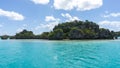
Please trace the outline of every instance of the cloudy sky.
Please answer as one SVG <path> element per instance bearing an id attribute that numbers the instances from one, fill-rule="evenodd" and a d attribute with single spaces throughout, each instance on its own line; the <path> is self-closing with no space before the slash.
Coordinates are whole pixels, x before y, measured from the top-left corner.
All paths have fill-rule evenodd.
<path id="1" fill-rule="evenodd" d="M 109 28 L 107 29 L 118 31 L 120 30 L 120 0 L 0 0 L 0 35 L 7 34 L 11 35 L 15 35 L 16 32 L 19 32 L 23 30 L 23 29 L 32 30 L 35 34 L 39 34 L 45 31 L 49 31 L 52 30 L 53 27 L 59 23 L 66 22 L 64 21 L 82 20 L 82 21 L 87 20 L 93 21 L 100 25 L 100 27 Z"/>

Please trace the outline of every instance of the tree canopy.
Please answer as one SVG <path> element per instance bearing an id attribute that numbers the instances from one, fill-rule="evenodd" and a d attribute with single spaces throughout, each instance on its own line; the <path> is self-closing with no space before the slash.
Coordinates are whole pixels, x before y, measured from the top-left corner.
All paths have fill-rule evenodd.
<path id="1" fill-rule="evenodd" d="M 115 37 L 120 36 L 120 32 L 117 32 L 111 31 L 108 29 L 103 28 L 99 28 L 99 25 L 91 21 L 85 20 L 87 21 L 78 21 L 76 20 L 74 21 L 61 23 L 55 26 L 52 31 L 48 32 L 42 32 L 44 33 L 37 35 L 33 35 L 35 34 L 31 31 L 24 30 L 18 33 L 17 32 L 15 36 L 11 36 L 10 35 L 10 39 L 46 39 L 55 40 L 70 39 L 76 39 L 74 40 L 78 39 L 76 40 L 83 39 L 113 39 L 113 37 Z M 3 40 L 5 38 L 8 38 L 9 36 L 2 36 Z"/>
<path id="2" fill-rule="evenodd" d="M 14 38 L 17 39 L 33 39 L 34 37 L 34 35 L 32 31 L 23 30 L 22 32 L 16 34 Z"/>
<path id="3" fill-rule="evenodd" d="M 63 36 L 64 34 L 63 39 L 112 39 L 113 37 L 112 32 L 110 30 L 102 28 L 99 28 L 99 25 L 93 22 L 87 20 L 85 21 L 80 21 L 74 20 L 76 21 L 67 22 L 59 24 L 53 28 L 52 34 L 54 34 L 53 36 L 57 34 L 55 34 L 54 33 L 55 30 L 60 29 L 61 29 L 62 32 L 63 30 Z M 54 38 L 52 39 L 56 39 L 58 38 Z"/>

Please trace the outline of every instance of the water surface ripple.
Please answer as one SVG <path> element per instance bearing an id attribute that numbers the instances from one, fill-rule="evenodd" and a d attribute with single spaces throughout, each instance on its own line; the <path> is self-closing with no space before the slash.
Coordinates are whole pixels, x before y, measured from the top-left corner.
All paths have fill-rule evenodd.
<path id="1" fill-rule="evenodd" d="M 76 40 L 72 41 L 57 41 L 39 40 L 4 40 L 0 40 L 0 68 L 120 68 L 120 40 L 90 40 L 92 41 L 88 40 L 80 41 Z"/>

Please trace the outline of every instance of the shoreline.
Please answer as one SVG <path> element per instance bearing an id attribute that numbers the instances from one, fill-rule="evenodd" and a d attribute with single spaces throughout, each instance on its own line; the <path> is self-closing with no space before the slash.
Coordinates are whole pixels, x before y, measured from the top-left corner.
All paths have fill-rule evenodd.
<path id="1" fill-rule="evenodd" d="M 51 41 L 91 41 L 104 40 L 120 40 L 118 39 L 73 39 L 75 40 L 71 39 L 73 40 L 69 39 L 58 40 L 54 40 L 44 39 L 0 39 L 1 40 L 6 40 L 4 41 L 9 40 L 38 40 Z"/>

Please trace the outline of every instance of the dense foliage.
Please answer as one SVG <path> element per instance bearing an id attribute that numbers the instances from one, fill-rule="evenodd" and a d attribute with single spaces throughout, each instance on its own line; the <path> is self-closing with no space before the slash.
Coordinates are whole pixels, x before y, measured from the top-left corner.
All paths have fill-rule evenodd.
<path id="1" fill-rule="evenodd" d="M 34 35 L 32 31 L 23 30 L 22 32 L 18 33 L 13 37 L 11 38 L 20 39 L 33 39 L 34 37 Z"/>
<path id="2" fill-rule="evenodd" d="M 115 38 L 117 39 L 117 37 L 120 37 L 120 30 L 119 32 L 115 32 L 113 33 Z"/>
<path id="3" fill-rule="evenodd" d="M 48 39 L 52 39 L 50 40 L 55 39 L 59 40 L 64 39 L 63 37 L 64 33 L 62 29 L 57 29 L 53 31 L 48 34 Z"/>
<path id="4" fill-rule="evenodd" d="M 39 35 L 35 35 L 34 39 L 48 39 L 48 36 L 49 32 L 43 32 L 43 33 Z"/>
<path id="5" fill-rule="evenodd" d="M 24 30 L 18 33 L 14 36 L 10 36 L 10 40 L 11 39 L 46 39 L 55 40 L 70 39 L 74 39 L 76 40 L 79 39 L 77 40 L 82 39 L 113 39 L 115 36 L 115 38 L 119 36 L 120 36 L 120 32 L 115 32 L 111 31 L 108 29 L 103 28 L 99 28 L 99 25 L 93 22 L 87 20 L 85 21 L 80 21 L 74 20 L 76 21 L 67 22 L 56 25 L 51 32 L 43 32 L 43 33 L 38 35 L 34 35 L 32 31 L 30 31 Z M 2 39 L 7 39 L 9 36 L 3 35 L 5 36 L 1 36 Z"/>
<path id="6" fill-rule="evenodd" d="M 4 40 L 9 38 L 9 36 L 8 35 L 5 35 L 1 36 L 1 40 L 2 38 Z"/>
<path id="7" fill-rule="evenodd" d="M 75 21 L 58 24 L 59 25 L 55 26 L 52 32 L 52 34 L 56 33 L 53 31 L 60 29 L 62 32 L 63 30 L 63 35 L 64 35 L 62 39 L 112 39 L 114 36 L 112 32 L 113 31 L 107 30 L 109 29 L 100 28 L 98 27 L 100 26 L 95 23 L 87 20 L 85 22 L 83 21 L 76 21 L 75 19 Z M 54 37 L 53 39 L 59 39 L 60 38 L 61 40 L 61 36 L 57 36 L 57 38 L 55 37 L 53 36 L 57 35 L 56 34 L 51 37 Z"/>

